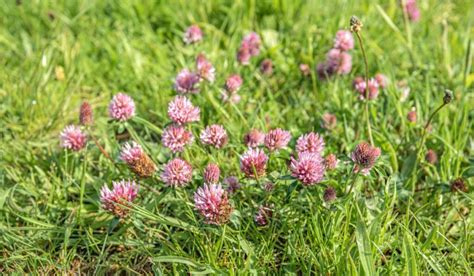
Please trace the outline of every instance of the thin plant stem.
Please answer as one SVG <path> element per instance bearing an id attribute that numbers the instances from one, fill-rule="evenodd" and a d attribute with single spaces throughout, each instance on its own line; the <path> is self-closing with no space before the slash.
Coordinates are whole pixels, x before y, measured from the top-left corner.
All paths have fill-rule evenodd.
<path id="1" fill-rule="evenodd" d="M 369 82 L 368 63 L 366 53 L 363 44 L 361 36 L 359 32 L 355 32 L 356 35 L 360 44 L 365 66 L 365 80 L 366 84 L 365 93 L 365 106 L 364 110 L 366 119 L 367 129 L 369 140 L 371 145 L 374 146 L 370 121 L 369 112 Z"/>
<path id="2" fill-rule="evenodd" d="M 447 103 L 443 103 L 436 109 L 433 112 L 430 116 L 423 129 L 422 128 L 422 133 L 420 141 L 417 147 L 417 151 L 416 156 L 414 167 L 412 174 L 412 192 L 414 193 L 416 189 L 415 184 L 416 168 L 418 165 L 422 148 L 425 142 L 426 137 L 427 129 L 430 125 L 434 117 Z"/>
<path id="3" fill-rule="evenodd" d="M 80 218 L 82 210 L 83 210 L 83 203 L 85 191 L 85 179 L 87 163 L 87 154 L 84 154 L 84 158 L 83 163 L 82 173 L 80 187 L 80 206 L 78 214 L 78 218 Z"/>

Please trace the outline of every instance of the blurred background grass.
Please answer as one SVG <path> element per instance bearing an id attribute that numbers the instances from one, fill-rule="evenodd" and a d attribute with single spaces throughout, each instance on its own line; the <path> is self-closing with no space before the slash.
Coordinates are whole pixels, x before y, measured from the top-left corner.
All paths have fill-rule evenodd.
<path id="1" fill-rule="evenodd" d="M 0 272 L 18 271 L 55 273 L 80 269 L 85 272 L 112 271 L 169 273 L 189 270 L 223 272 L 237 267 L 248 272 L 338 273 L 361 272 L 372 266 L 378 273 L 416 272 L 445 274 L 466 273 L 473 267 L 472 218 L 472 193 L 455 197 L 446 194 L 448 182 L 458 176 L 473 176 L 473 163 L 472 28 L 473 6 L 471 1 L 418 1 L 422 13 L 420 22 L 405 25 L 398 1 L 255 1 L 7 1 L 0 6 L 0 48 L 2 68 L 0 72 L 0 175 L 2 182 L 0 189 Z M 251 220 L 257 202 L 272 200 L 252 185 L 233 200 L 242 218 L 224 233 L 218 228 L 204 227 L 201 234 L 185 230 L 151 213 L 157 213 L 188 221 L 195 218 L 181 207 L 174 194 L 164 193 L 158 200 L 154 194 L 144 195 L 142 220 L 134 219 L 107 238 L 105 234 L 110 218 L 101 211 L 96 200 L 99 186 L 128 174 L 115 168 L 92 146 L 88 155 L 66 154 L 58 148 L 58 134 L 65 124 L 76 123 L 80 101 L 89 100 L 94 108 L 97 132 L 109 153 L 118 153 L 113 130 L 107 126 L 107 105 L 113 94 L 123 90 L 135 99 L 139 115 L 161 128 L 168 122 L 166 111 L 167 103 L 175 94 L 172 88 L 173 78 L 184 67 L 193 68 L 196 54 L 203 51 L 216 67 L 217 79 L 215 85 L 206 85 L 192 101 L 203 110 L 199 128 L 211 123 L 222 123 L 228 131 L 231 142 L 226 151 L 205 154 L 197 145 L 190 150 L 193 164 L 198 171 L 210 160 L 220 161 L 226 175 L 238 173 L 238 154 L 243 152 L 242 137 L 251 127 L 267 129 L 278 127 L 289 129 L 295 137 L 312 129 L 324 134 L 328 150 L 344 158 L 360 140 L 365 139 L 361 105 L 351 87 L 353 77 L 363 74 L 363 64 L 358 45 L 352 50 L 353 68 L 350 75 L 322 82 L 314 76 L 303 78 L 297 67 L 302 62 L 313 67 L 325 58 L 337 30 L 348 28 L 349 17 L 357 14 L 364 23 L 363 36 L 368 54 L 370 75 L 380 72 L 388 76 L 392 83 L 371 107 L 375 141 L 384 154 L 377 174 L 368 182 L 378 196 L 365 200 L 340 201 L 335 209 L 322 207 L 318 190 L 300 190 L 280 211 L 279 222 L 264 230 L 257 229 Z M 412 162 L 411 156 L 423 123 L 439 104 L 446 88 L 454 91 L 455 101 L 437 115 L 426 144 L 440 155 L 439 165 L 422 164 L 417 181 L 422 190 L 415 196 L 403 188 Z M 263 52 L 247 67 L 238 66 L 235 56 L 242 37 L 253 29 L 263 38 Z M 222 105 L 218 96 L 226 77 L 233 73 L 243 75 L 242 102 L 235 106 Z M 134 124 L 135 129 L 147 142 L 152 155 L 161 162 L 164 155 L 158 136 L 142 125 Z M 204 40 L 196 46 L 184 46 L 181 35 L 189 24 L 198 24 L 204 31 Z M 321 130 L 321 114 L 332 111 L 338 118 L 338 126 L 332 133 Z M 77 215 L 78 190 L 81 181 L 87 184 L 86 211 Z M 258 72 L 259 62 L 265 58 L 273 59 L 275 72 L 270 79 Z M 402 103 L 395 82 L 405 80 L 412 91 L 408 100 Z M 409 124 L 405 116 L 415 106 L 419 120 L 416 125 Z M 344 175 L 328 179 L 333 186 L 344 187 Z M 288 183 L 281 183 L 281 198 L 285 196 Z M 413 206 L 406 206 L 409 196 L 417 197 Z M 64 79 L 56 78 L 59 67 L 64 69 Z M 163 187 L 150 179 L 149 185 Z M 192 196 L 192 187 L 183 196 Z"/>

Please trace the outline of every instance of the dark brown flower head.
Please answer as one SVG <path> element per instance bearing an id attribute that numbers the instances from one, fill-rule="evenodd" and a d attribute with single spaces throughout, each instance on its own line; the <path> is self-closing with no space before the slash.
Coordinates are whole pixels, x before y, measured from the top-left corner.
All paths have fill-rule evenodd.
<path id="1" fill-rule="evenodd" d="M 467 193 L 468 191 L 468 187 L 465 180 L 462 178 L 458 178 L 451 182 L 451 186 L 450 187 L 452 192 L 462 192 Z"/>
<path id="2" fill-rule="evenodd" d="M 324 192 L 324 193 L 323 197 L 324 201 L 328 202 L 332 201 L 336 199 L 336 191 L 333 187 L 329 186 Z"/>
<path id="3" fill-rule="evenodd" d="M 443 100 L 444 104 L 449 104 L 453 99 L 453 92 L 447 89 L 445 91 L 445 96 L 444 94 Z"/>
<path id="4" fill-rule="evenodd" d="M 132 171 L 140 177 L 145 178 L 147 178 L 153 175 L 156 170 L 156 167 L 154 163 L 149 157 L 148 155 L 144 154 L 140 156 L 140 158 L 130 164 L 130 167 Z"/>
<path id="5" fill-rule="evenodd" d="M 272 75 L 273 71 L 273 67 L 272 60 L 270 59 L 267 59 L 263 60 L 260 66 L 260 70 L 262 73 L 263 74 L 268 76 Z"/>
<path id="6" fill-rule="evenodd" d="M 361 143 L 357 145 L 351 156 L 351 158 L 355 164 L 354 171 L 356 173 L 360 172 L 365 175 L 367 175 L 372 167 L 373 167 L 381 152 L 380 148 L 372 147 L 369 143 L 365 142 L 361 142 Z"/>
<path id="7" fill-rule="evenodd" d="M 432 164 L 436 164 L 438 162 L 438 158 L 437 154 L 434 150 L 430 149 L 426 152 L 425 159 L 428 163 Z"/>
<path id="8" fill-rule="evenodd" d="M 358 32 L 362 29 L 363 25 L 363 24 L 358 17 L 354 16 L 352 16 L 350 20 L 350 30 L 357 33 Z"/>
<path id="9" fill-rule="evenodd" d="M 273 210 L 274 206 L 272 205 L 265 204 L 265 205 L 260 206 L 254 218 L 256 223 L 260 226 L 264 226 L 268 224 L 271 220 L 273 216 Z"/>
<path id="10" fill-rule="evenodd" d="M 89 126 L 93 124 L 93 113 L 91 105 L 86 101 L 85 101 L 81 104 L 80 109 L 79 120 L 81 125 L 85 126 Z"/>
<path id="11" fill-rule="evenodd" d="M 125 161 L 131 170 L 140 177 L 147 178 L 154 174 L 156 170 L 156 166 L 147 154 L 143 151 L 142 147 L 134 142 L 130 143 L 126 143 L 122 148 L 120 155 L 121 160 Z"/>

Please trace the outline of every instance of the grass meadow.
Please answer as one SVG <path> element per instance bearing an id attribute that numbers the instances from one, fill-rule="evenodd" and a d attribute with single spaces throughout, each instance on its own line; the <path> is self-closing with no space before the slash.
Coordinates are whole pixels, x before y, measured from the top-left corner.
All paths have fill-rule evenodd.
<path id="1" fill-rule="evenodd" d="M 102 1 L 4 0 L 0 9 L 0 274 L 240 274 L 413 275 L 470 275 L 474 267 L 473 212 L 474 141 L 473 2 L 468 0 L 451 1 L 417 0 L 421 18 L 411 22 L 399 1 L 319 0 L 297 1 L 272 0 L 200 1 Z M 200 120 L 186 126 L 196 139 L 180 153 L 174 153 L 162 145 L 162 133 L 169 124 L 168 105 L 177 94 L 174 84 L 176 76 L 184 67 L 194 71 L 196 55 L 203 52 L 215 68 L 215 82 L 200 82 L 199 93 L 186 95 L 200 111 Z M 374 100 L 364 101 L 353 89 L 353 79 L 366 76 L 362 47 L 355 35 L 350 72 L 321 79 L 315 68 L 325 60 L 338 30 L 350 30 L 350 16 L 355 15 L 364 23 L 360 33 L 367 58 L 369 77 L 381 72 L 390 81 Z M 203 171 L 210 162 L 219 165 L 221 179 L 236 175 L 241 187 L 227 196 L 233 211 L 225 224 L 208 224 L 195 207 L 194 194 L 203 184 Z M 335 154 L 339 162 L 336 169 L 325 171 L 323 180 L 314 185 L 303 185 L 289 170 L 299 136 L 312 131 L 322 136 L 326 145 L 321 155 Z M 292 137 L 288 145 L 273 153 L 262 147 L 269 157 L 264 176 L 251 179 L 242 172 L 240 158 L 247 148 L 242 139 L 252 128 L 266 132 L 276 128 L 288 130 Z M 122 179 L 137 181 L 138 197 L 125 207 L 129 215 L 119 219 L 101 205 L 100 188 Z M 87 129 L 88 143 L 80 152 L 62 148 L 58 137 L 66 125 L 79 124 L 79 108 L 84 100 L 91 104 L 94 122 Z M 138 178 L 119 157 L 124 138 L 137 141 L 158 169 L 150 178 Z M 187 161 L 193 167 L 192 180 L 184 187 L 169 187 L 160 177 L 166 164 L 177 156 Z M 358 144 L 371 138 L 381 153 L 367 176 L 355 172 L 351 154 Z M 124 122 L 109 118 L 109 102 L 119 91 L 128 94 L 136 104 L 135 116 Z M 236 57 L 243 38 L 252 31 L 261 38 L 260 54 L 252 57 L 248 65 L 240 65 Z M 204 145 L 199 137 L 205 126 L 220 123 L 228 134 L 228 143 L 219 149 Z M 240 102 L 223 101 L 226 79 L 233 74 L 241 75 Z M 194 23 L 203 31 L 203 40 L 189 45 L 183 42 L 183 33 Z M 266 225 L 258 225 L 253 217 L 264 203 L 274 210 Z M 264 59 L 272 59 L 272 74 L 263 74 L 259 66 Z M 324 126 L 324 113 L 334 114 L 338 121 L 330 127 Z M 328 187 L 334 188 L 336 198 L 329 202 L 324 195 Z M 445 89 L 452 91 L 452 100 L 444 106 Z M 436 161 L 425 157 L 429 150 L 436 154 Z M 299 64 L 307 64 L 310 70 L 303 74 Z M 415 120 L 406 118 L 410 111 L 417 111 Z M 367 118 L 372 129 L 369 138 Z"/>

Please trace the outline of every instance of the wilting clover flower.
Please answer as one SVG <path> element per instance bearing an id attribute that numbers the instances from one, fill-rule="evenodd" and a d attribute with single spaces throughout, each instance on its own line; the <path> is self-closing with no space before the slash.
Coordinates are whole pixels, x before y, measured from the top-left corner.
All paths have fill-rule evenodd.
<path id="1" fill-rule="evenodd" d="M 324 201 L 326 202 L 330 202 L 336 199 L 336 191 L 333 187 L 329 186 L 329 187 L 325 189 L 323 196 Z"/>
<path id="2" fill-rule="evenodd" d="M 407 117 L 408 121 L 414 123 L 416 122 L 417 118 L 417 114 L 416 110 L 411 110 L 413 111 L 408 112 Z"/>
<path id="3" fill-rule="evenodd" d="M 255 56 L 259 54 L 261 42 L 260 37 L 257 33 L 253 32 L 251 32 L 243 38 L 241 45 L 241 48 L 248 48 L 251 56 Z"/>
<path id="4" fill-rule="evenodd" d="M 254 148 L 259 146 L 263 144 L 265 138 L 265 134 L 262 132 L 256 129 L 252 129 L 251 131 L 244 136 L 244 142 L 246 146 Z"/>
<path id="5" fill-rule="evenodd" d="M 239 94 L 237 93 L 230 93 L 226 91 L 225 91 L 221 93 L 221 97 L 223 102 L 230 102 L 234 104 L 236 104 L 240 102 L 241 98 Z"/>
<path id="6" fill-rule="evenodd" d="M 240 167 L 242 171 L 248 178 L 252 178 L 257 179 L 265 175 L 266 174 L 266 170 L 268 158 L 266 154 L 260 149 L 250 149 L 244 153 L 240 158 Z"/>
<path id="7" fill-rule="evenodd" d="M 230 93 L 234 93 L 238 91 L 240 88 L 243 82 L 242 78 L 238 75 L 236 74 L 232 74 L 234 75 L 229 76 L 226 81 L 225 86 L 226 91 Z"/>
<path id="8" fill-rule="evenodd" d="M 135 104 L 131 97 L 123 93 L 119 93 L 114 96 L 109 105 L 109 116 L 113 119 L 121 121 L 125 121 L 129 119 L 135 115 Z"/>
<path id="9" fill-rule="evenodd" d="M 129 143 L 125 143 L 122 148 L 120 154 L 120 159 L 124 161 L 129 167 L 132 171 L 140 177 L 145 177 L 143 178 L 150 177 L 156 171 L 156 167 L 154 163 L 150 158 L 143 150 L 141 146 L 134 142 Z"/>
<path id="10" fill-rule="evenodd" d="M 377 160 L 381 153 L 380 148 L 374 147 L 369 144 L 370 143 L 364 142 L 360 142 L 362 143 L 358 144 L 352 153 L 351 156 L 352 161 L 355 163 L 354 169 L 354 173 L 360 173 L 364 175 L 368 175 L 370 170 L 375 164 L 376 160 Z"/>
<path id="11" fill-rule="evenodd" d="M 250 49 L 246 47 L 240 47 L 239 51 L 238 49 L 237 58 L 238 62 L 242 65 L 248 65 L 250 62 L 251 55 L 250 53 Z"/>
<path id="12" fill-rule="evenodd" d="M 324 162 L 327 170 L 332 170 L 336 169 L 337 165 L 338 165 L 339 161 L 336 156 L 335 154 L 328 154 L 325 158 Z"/>
<path id="13" fill-rule="evenodd" d="M 273 64 L 271 59 L 264 59 L 260 65 L 260 70 L 262 73 L 263 74 L 268 76 L 272 75 L 273 71 Z"/>
<path id="14" fill-rule="evenodd" d="M 410 20 L 415 22 L 419 20 L 420 16 L 420 10 L 419 10 L 417 5 L 416 0 L 402 0 L 403 6 L 404 11 L 406 12 Z"/>
<path id="15" fill-rule="evenodd" d="M 354 48 L 354 40 L 352 35 L 350 31 L 343 30 L 339 30 L 336 34 L 336 36 L 334 40 L 334 48 L 338 49 L 342 51 L 346 51 L 350 50 Z"/>
<path id="16" fill-rule="evenodd" d="M 383 74 L 379 73 L 377 73 L 374 77 L 375 80 L 378 84 L 380 88 L 385 89 L 388 85 L 389 81 L 387 77 Z"/>
<path id="17" fill-rule="evenodd" d="M 163 132 L 162 137 L 162 141 L 163 145 L 169 149 L 174 152 L 181 152 L 184 150 L 185 146 L 190 144 L 193 142 L 194 138 L 191 132 L 187 130 L 182 126 L 178 125 L 169 125 Z"/>
<path id="18" fill-rule="evenodd" d="M 259 54 L 260 50 L 261 41 L 259 35 L 253 32 L 243 38 L 242 42 L 237 54 L 237 58 L 239 63 L 243 65 L 248 65 L 251 57 Z"/>
<path id="19" fill-rule="evenodd" d="M 196 59 L 196 66 L 199 77 L 208 81 L 211 83 L 213 83 L 215 79 L 215 69 L 213 65 L 208 61 L 204 55 L 205 54 L 199 54 Z"/>
<path id="20" fill-rule="evenodd" d="M 194 195 L 194 199 L 195 207 L 198 211 L 204 218 L 207 224 L 212 224 L 219 225 L 227 223 L 230 217 L 233 210 L 228 199 L 227 193 L 220 184 L 205 184 L 198 188 Z"/>
<path id="21" fill-rule="evenodd" d="M 167 185 L 171 187 L 183 187 L 187 185 L 192 179 L 192 168 L 190 164 L 186 161 L 179 158 L 175 158 L 167 163 L 164 167 L 161 177 L 162 181 Z"/>
<path id="22" fill-rule="evenodd" d="M 303 76 L 307 76 L 310 75 L 311 71 L 310 73 L 310 68 L 308 64 L 300 64 L 299 66 L 300 72 L 301 72 Z"/>
<path id="23" fill-rule="evenodd" d="M 194 107 L 189 99 L 183 96 L 177 96 L 168 104 L 168 115 L 172 121 L 176 123 L 181 125 L 187 123 L 199 121 L 200 111 L 199 107 Z"/>
<path id="24" fill-rule="evenodd" d="M 407 81 L 403 80 L 402 81 L 398 81 L 396 84 L 397 89 L 400 93 L 400 102 L 405 102 L 407 99 L 410 93 L 410 88 L 408 85 Z"/>
<path id="25" fill-rule="evenodd" d="M 197 74 L 188 70 L 189 69 L 182 69 L 178 74 L 175 79 L 174 88 L 176 92 L 181 94 L 198 93 L 199 91 L 198 85 L 200 80 L 200 76 Z"/>
<path id="26" fill-rule="evenodd" d="M 269 223 L 273 216 L 273 205 L 269 205 L 265 204 L 260 206 L 256 214 L 254 219 L 257 225 L 261 226 L 265 226 Z"/>
<path id="27" fill-rule="evenodd" d="M 117 182 L 113 181 L 113 187 L 111 191 L 105 183 L 100 192 L 100 199 L 103 210 L 104 209 L 115 215 L 117 217 L 121 218 L 125 218 L 129 213 L 130 204 L 134 201 L 137 196 L 139 189 L 137 185 L 134 181 L 127 180 L 123 180 Z"/>
<path id="28" fill-rule="evenodd" d="M 351 70 L 352 66 L 352 59 L 351 55 L 346 52 L 342 51 L 338 49 L 332 49 L 327 53 L 326 66 L 327 66 L 326 71 L 329 75 L 333 73 L 340 75 L 348 74 Z"/>
<path id="29" fill-rule="evenodd" d="M 359 93 L 359 97 L 361 100 L 366 99 L 366 82 L 364 79 L 360 78 L 356 78 L 353 83 L 355 90 Z M 375 79 L 371 78 L 368 82 L 369 87 L 368 92 L 368 99 L 371 100 L 376 99 L 379 93 L 379 85 L 377 81 Z"/>
<path id="30" fill-rule="evenodd" d="M 79 119 L 80 124 L 84 126 L 89 126 L 93 124 L 93 113 L 91 105 L 86 101 L 85 101 L 81 104 L 80 108 Z"/>
<path id="31" fill-rule="evenodd" d="M 287 146 L 287 145 L 291 139 L 291 134 L 287 131 L 277 128 L 278 129 L 271 130 L 265 135 L 264 142 L 265 147 L 266 147 L 271 151 L 275 151 L 283 148 Z"/>
<path id="32" fill-rule="evenodd" d="M 275 185 L 271 182 L 267 182 L 263 185 L 265 186 L 263 187 L 266 192 L 271 192 L 275 187 Z"/>
<path id="33" fill-rule="evenodd" d="M 302 182 L 306 186 L 311 186 L 323 180 L 325 170 L 325 166 L 324 161 L 320 155 L 312 153 L 307 152 L 303 152 L 298 154 L 298 158 L 291 157 L 290 165 L 291 175 Z"/>
<path id="34" fill-rule="evenodd" d="M 438 161 L 438 156 L 436 152 L 434 150 L 430 149 L 426 152 L 425 159 L 428 163 L 432 164 L 436 164 Z"/>
<path id="35" fill-rule="evenodd" d="M 216 164 L 212 163 L 211 163 L 205 168 L 204 175 L 203 174 L 204 183 L 211 184 L 216 184 L 219 182 L 220 170 L 218 166 Z"/>
<path id="36" fill-rule="evenodd" d="M 201 132 L 200 137 L 201 142 L 206 145 L 210 145 L 213 146 L 218 149 L 223 147 L 227 144 L 228 140 L 228 138 L 226 130 L 220 125 L 214 124 L 209 126 L 208 126 Z"/>
<path id="37" fill-rule="evenodd" d="M 312 132 L 308 133 L 301 136 L 300 136 L 297 141 L 296 148 L 297 152 L 300 153 L 306 152 L 313 153 L 321 155 L 322 151 L 324 150 L 325 144 L 324 140 L 323 139 L 319 134 Z"/>
<path id="38" fill-rule="evenodd" d="M 186 44 L 190 44 L 198 42 L 202 40 L 203 35 L 202 31 L 199 26 L 195 25 L 191 25 L 186 31 L 184 35 L 183 39 Z"/>
<path id="39" fill-rule="evenodd" d="M 322 122 L 321 126 L 325 129 L 330 130 L 335 128 L 337 123 L 337 119 L 335 115 L 327 112 L 323 114 L 322 118 Z"/>
<path id="40" fill-rule="evenodd" d="M 468 191 L 468 186 L 463 178 L 458 178 L 451 182 L 450 188 L 452 192 L 462 192 L 467 193 Z"/>
<path id="41" fill-rule="evenodd" d="M 224 179 L 223 182 L 226 187 L 226 190 L 230 193 L 235 193 L 240 187 L 239 179 L 235 176 L 229 176 Z"/>
<path id="42" fill-rule="evenodd" d="M 87 137 L 78 126 L 72 125 L 68 125 L 70 126 L 66 126 L 60 134 L 60 143 L 61 147 L 75 151 L 78 151 L 82 149 L 86 146 L 87 141 Z"/>

